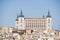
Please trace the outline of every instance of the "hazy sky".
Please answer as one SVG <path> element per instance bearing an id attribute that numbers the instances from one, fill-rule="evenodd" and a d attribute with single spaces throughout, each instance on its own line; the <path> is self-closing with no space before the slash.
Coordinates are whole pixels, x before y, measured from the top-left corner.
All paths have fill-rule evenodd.
<path id="1" fill-rule="evenodd" d="M 15 21 L 18 13 L 19 16 L 21 8 L 25 17 L 42 17 L 44 13 L 45 16 L 45 18 L 48 13 L 48 8 L 50 11 L 50 13 L 52 17 L 52 26 L 56 29 L 60 29 L 60 0 L 0 0 L 0 26 L 15 26 Z"/>

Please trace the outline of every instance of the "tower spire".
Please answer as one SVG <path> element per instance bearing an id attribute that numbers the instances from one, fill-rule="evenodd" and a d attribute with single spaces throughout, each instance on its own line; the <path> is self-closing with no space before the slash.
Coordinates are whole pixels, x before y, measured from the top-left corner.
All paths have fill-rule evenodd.
<path id="1" fill-rule="evenodd" d="M 22 8 L 19 16 L 20 17 L 24 17 L 24 15 L 22 13 Z"/>
<path id="2" fill-rule="evenodd" d="M 44 14 L 43 13 L 43 18 L 45 18 Z"/>
<path id="3" fill-rule="evenodd" d="M 18 14 L 17 17 L 16 21 L 18 21 Z"/>
<path id="4" fill-rule="evenodd" d="M 51 17 L 50 12 L 48 9 L 48 13 L 47 17 Z"/>
<path id="5" fill-rule="evenodd" d="M 21 10 L 21 14 L 19 15 L 22 15 L 22 8 Z"/>

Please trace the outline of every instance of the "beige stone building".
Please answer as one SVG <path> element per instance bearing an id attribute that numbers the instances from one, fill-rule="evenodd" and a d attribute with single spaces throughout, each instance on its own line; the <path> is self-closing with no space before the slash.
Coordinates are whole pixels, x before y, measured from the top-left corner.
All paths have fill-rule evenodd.
<path id="1" fill-rule="evenodd" d="M 49 10 L 48 13 L 47 17 L 42 16 L 44 17 L 42 18 L 25 18 L 23 14 L 22 15 L 22 11 L 21 9 L 21 14 L 18 16 L 17 14 L 16 24 L 16 28 L 20 30 L 24 30 L 27 29 L 25 30 L 30 32 L 31 31 L 42 30 L 40 31 L 45 30 L 51 30 L 52 28 L 52 23 L 51 25 L 52 21 L 51 23 L 52 20 Z"/>

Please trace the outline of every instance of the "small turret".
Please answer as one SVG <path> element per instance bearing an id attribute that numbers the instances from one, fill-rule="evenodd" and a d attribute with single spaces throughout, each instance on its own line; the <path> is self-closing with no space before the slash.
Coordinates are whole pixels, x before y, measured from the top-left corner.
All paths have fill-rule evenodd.
<path id="1" fill-rule="evenodd" d="M 45 18 L 44 14 L 43 17 L 44 18 Z"/>
<path id="2" fill-rule="evenodd" d="M 18 21 L 18 14 L 17 17 L 16 21 Z"/>

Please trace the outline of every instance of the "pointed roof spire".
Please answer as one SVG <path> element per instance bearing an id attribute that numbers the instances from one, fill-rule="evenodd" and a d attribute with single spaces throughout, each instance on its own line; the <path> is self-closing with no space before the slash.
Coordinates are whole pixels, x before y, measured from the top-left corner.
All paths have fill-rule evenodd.
<path id="1" fill-rule="evenodd" d="M 20 17 L 24 17 L 24 15 L 22 13 L 22 8 L 19 16 Z"/>
<path id="2" fill-rule="evenodd" d="M 21 10 L 21 14 L 19 15 L 22 15 L 22 8 Z"/>
<path id="3" fill-rule="evenodd" d="M 47 17 L 51 17 L 50 12 L 48 9 L 48 13 Z"/>
<path id="4" fill-rule="evenodd" d="M 18 14 L 17 17 L 16 21 L 18 21 Z"/>
<path id="5" fill-rule="evenodd" d="M 45 18 L 44 14 L 43 17 L 44 18 Z"/>

